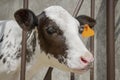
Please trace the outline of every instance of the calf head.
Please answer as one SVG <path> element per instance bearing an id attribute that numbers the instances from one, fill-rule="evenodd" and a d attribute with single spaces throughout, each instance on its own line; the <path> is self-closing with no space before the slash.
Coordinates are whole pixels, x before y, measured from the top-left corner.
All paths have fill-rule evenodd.
<path id="1" fill-rule="evenodd" d="M 40 15 L 36 16 L 35 15 L 33 12 L 27 9 L 23 9 L 19 10 L 15 13 L 15 17 L 19 25 L 24 29 L 30 31 L 28 30 L 33 30 L 35 27 L 36 25 L 38 32 L 38 37 L 40 45 L 41 50 L 42 50 L 47 54 L 49 54 L 56 58 L 59 62 L 64 64 L 68 67 L 72 69 L 79 70 L 86 69 L 91 62 L 93 62 L 93 56 L 88 50 L 85 46 L 80 38 L 80 34 L 81 34 L 80 30 L 82 25 L 87 24 L 91 26 L 89 27 L 93 27 L 95 24 L 95 20 L 87 16 L 82 15 L 75 18 L 70 15 L 66 10 L 59 6 L 51 6 L 44 10 Z"/>

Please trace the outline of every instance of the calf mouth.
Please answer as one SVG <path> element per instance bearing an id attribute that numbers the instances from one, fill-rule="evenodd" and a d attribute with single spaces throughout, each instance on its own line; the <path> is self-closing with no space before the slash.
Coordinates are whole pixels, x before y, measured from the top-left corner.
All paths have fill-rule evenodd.
<path id="1" fill-rule="evenodd" d="M 81 69 L 71 69 L 74 71 L 80 74 L 86 72 L 92 68 L 93 68 L 93 63 L 90 63 L 90 64 Z"/>

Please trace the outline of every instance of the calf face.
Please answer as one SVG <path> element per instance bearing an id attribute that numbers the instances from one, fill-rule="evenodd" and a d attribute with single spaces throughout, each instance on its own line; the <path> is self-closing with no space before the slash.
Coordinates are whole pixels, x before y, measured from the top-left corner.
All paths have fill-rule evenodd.
<path id="1" fill-rule="evenodd" d="M 85 69 L 87 69 L 88 65 L 92 63 L 90 62 L 93 62 L 93 57 L 92 55 L 87 49 L 80 38 L 80 34 L 79 30 L 80 30 L 82 25 L 87 24 L 89 24 L 92 28 L 95 24 L 95 20 L 87 16 L 80 16 L 76 18 L 76 19 L 69 14 L 66 10 L 59 6 L 51 6 L 43 11 L 40 15 L 36 16 L 34 14 L 32 11 L 25 9 L 18 10 L 15 14 L 15 17 L 19 25 L 25 30 L 31 30 L 35 28 L 36 25 L 37 27 L 38 33 L 38 37 L 41 50 L 42 50 L 47 54 L 49 54 L 57 59 L 58 59 L 59 62 L 64 64 L 68 67 L 72 69 L 80 70 Z"/>

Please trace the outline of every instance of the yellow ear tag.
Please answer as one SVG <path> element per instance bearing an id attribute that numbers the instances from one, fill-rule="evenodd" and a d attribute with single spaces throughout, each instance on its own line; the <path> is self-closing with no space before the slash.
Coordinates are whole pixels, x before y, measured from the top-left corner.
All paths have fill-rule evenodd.
<path id="1" fill-rule="evenodd" d="M 90 28 L 88 24 L 85 24 L 84 27 L 82 34 L 83 37 L 89 37 L 94 36 L 94 30 Z"/>

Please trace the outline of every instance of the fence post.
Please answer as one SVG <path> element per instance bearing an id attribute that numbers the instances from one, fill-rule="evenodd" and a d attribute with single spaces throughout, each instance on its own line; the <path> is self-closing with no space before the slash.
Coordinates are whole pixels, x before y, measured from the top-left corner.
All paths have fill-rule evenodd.
<path id="1" fill-rule="evenodd" d="M 43 80 L 52 80 L 52 74 L 53 68 L 51 67 L 49 67 L 47 72 Z"/>
<path id="2" fill-rule="evenodd" d="M 21 69 L 20 76 L 20 80 L 25 80 L 26 66 L 26 45 L 27 43 L 26 42 L 27 38 L 26 37 L 27 31 L 24 31 L 23 29 L 22 34 L 22 47 L 21 60 Z M 23 0 L 23 8 L 26 8 L 27 10 L 28 6 L 28 0 Z"/>
<path id="3" fill-rule="evenodd" d="M 106 40 L 107 46 L 107 80 L 115 80 L 115 40 L 114 36 L 115 26 L 115 0 L 106 0 L 106 9 L 107 7 L 106 12 L 106 16 L 107 22 L 106 20 L 107 24 L 107 28 L 106 30 L 107 36 L 107 42 Z"/>
<path id="4" fill-rule="evenodd" d="M 91 9 L 90 14 L 93 19 L 95 16 L 95 0 L 91 0 Z M 90 51 L 94 56 L 94 36 L 90 38 Z M 94 64 L 93 62 L 92 68 L 90 70 L 90 80 L 94 80 Z"/>

